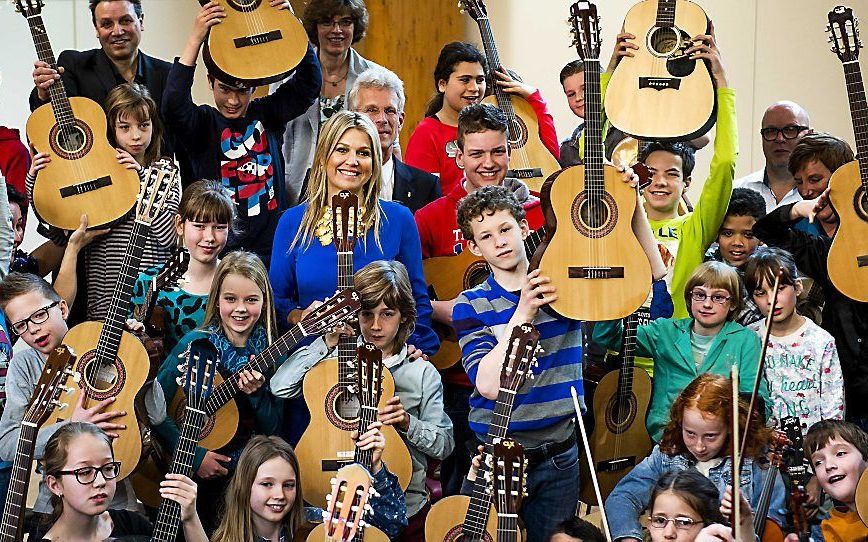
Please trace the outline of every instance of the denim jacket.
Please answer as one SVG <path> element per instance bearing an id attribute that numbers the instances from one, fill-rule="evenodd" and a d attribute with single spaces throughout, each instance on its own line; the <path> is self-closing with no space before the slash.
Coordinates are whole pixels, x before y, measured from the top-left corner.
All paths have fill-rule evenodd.
<path id="1" fill-rule="evenodd" d="M 670 470 L 684 470 L 695 467 L 696 462 L 684 455 L 668 456 L 656 445 L 651 454 L 647 457 L 619 482 L 605 502 L 605 508 L 613 540 L 632 537 L 639 540 L 643 539 L 639 518 L 648 505 L 653 486 L 662 474 Z M 741 490 L 755 511 L 758 504 L 765 478 L 770 471 L 761 467 L 750 458 L 745 458 L 741 470 Z M 768 516 L 780 524 L 784 523 L 785 498 L 786 494 L 785 487 L 781 478 L 777 477 L 772 493 Z M 728 456 L 721 464 L 711 469 L 708 476 L 717 488 L 722 496 L 725 489 L 732 481 L 730 461 Z"/>

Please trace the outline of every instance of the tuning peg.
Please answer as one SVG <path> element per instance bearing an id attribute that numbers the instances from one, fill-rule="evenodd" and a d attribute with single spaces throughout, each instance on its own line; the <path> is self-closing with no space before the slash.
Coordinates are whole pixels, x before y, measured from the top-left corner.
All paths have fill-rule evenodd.
<path id="1" fill-rule="evenodd" d="M 70 386 L 59 386 L 59 388 L 63 393 L 70 394 L 74 391 L 72 387 Z"/>
<path id="2" fill-rule="evenodd" d="M 375 498 L 380 496 L 379 492 L 372 486 L 369 489 L 369 494 L 371 497 L 375 497 Z"/>
<path id="3" fill-rule="evenodd" d="M 177 384 L 179 387 L 183 387 L 184 383 L 184 377 L 182 376 L 177 376 L 175 380 Z"/>
<path id="4" fill-rule="evenodd" d="M 337 479 L 333 477 L 333 478 L 330 479 L 330 483 L 331 485 L 335 485 L 337 483 Z"/>
<path id="5" fill-rule="evenodd" d="M 360 520 L 359 523 L 359 528 L 362 529 L 367 526 L 367 524 L 364 520 Z M 366 508 L 366 512 L 367 512 L 369 508 L 367 505 Z"/>
<path id="6" fill-rule="evenodd" d="M 68 406 L 68 404 L 54 400 L 50 402 L 55 408 L 62 411 L 66 409 Z"/>

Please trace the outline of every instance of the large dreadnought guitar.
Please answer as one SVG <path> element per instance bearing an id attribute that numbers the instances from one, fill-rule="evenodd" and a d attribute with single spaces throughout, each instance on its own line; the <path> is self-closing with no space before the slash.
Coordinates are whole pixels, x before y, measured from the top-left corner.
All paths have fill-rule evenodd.
<path id="1" fill-rule="evenodd" d="M 546 240 L 538 249 L 530 264 L 552 280 L 559 293 L 558 299 L 550 304 L 551 308 L 566 318 L 587 321 L 601 321 L 622 318 L 634 312 L 647 297 L 651 286 L 650 263 L 632 229 L 632 219 L 637 203 L 637 191 L 624 182 L 615 167 L 604 163 L 599 69 L 600 35 L 596 5 L 582 0 L 571 7 L 571 20 L 577 48 L 586 65 L 585 76 L 585 164 L 564 169 L 547 179 L 541 194 L 546 218 Z"/>
<path id="2" fill-rule="evenodd" d="M 831 177 L 829 198 L 840 219 L 840 224 L 829 252 L 827 261 L 829 277 L 836 288 L 845 295 L 857 301 L 868 302 L 868 107 L 858 58 L 862 44 L 858 37 L 858 24 L 851 9 L 843 6 L 837 6 L 828 13 L 830 40 L 832 48 L 843 64 L 857 150 L 855 160 L 838 168 Z"/>
<path id="3" fill-rule="evenodd" d="M 65 230 L 74 230 L 79 227 L 81 214 L 87 214 L 90 228 L 113 222 L 123 217 L 135 204 L 139 188 L 139 179 L 135 172 L 127 169 L 116 160 L 117 151 L 108 143 L 105 113 L 100 105 L 88 98 L 67 96 L 63 83 L 59 80 L 49 87 L 50 101 L 33 112 L 28 119 L 26 129 L 29 140 L 37 152 L 48 152 L 52 161 L 37 175 L 32 194 L 33 204 L 40 217 L 49 224 Z M 15 0 L 16 7 L 27 19 L 39 60 L 57 70 L 57 65 L 41 15 L 43 0 Z"/>
<path id="4" fill-rule="evenodd" d="M 624 21 L 624 31 L 635 35 L 639 49 L 634 52 L 635 57 L 623 57 L 614 71 L 606 92 L 606 111 L 612 125 L 632 136 L 642 139 L 671 140 L 689 140 L 706 133 L 715 122 L 716 96 L 714 84 L 707 61 L 698 62 L 685 54 L 695 36 L 708 33 L 709 21 L 703 9 L 689 0 L 643 0 L 630 9 Z"/>

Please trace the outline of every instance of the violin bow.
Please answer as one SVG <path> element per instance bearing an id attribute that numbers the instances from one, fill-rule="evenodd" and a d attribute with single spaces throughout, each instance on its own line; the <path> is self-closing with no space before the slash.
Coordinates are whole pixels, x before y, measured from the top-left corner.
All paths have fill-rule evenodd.
<path id="1" fill-rule="evenodd" d="M 581 434 L 585 455 L 588 461 L 590 474 L 597 501 L 600 505 L 599 509 L 601 514 L 602 526 L 607 542 L 613 542 L 610 531 L 604 504 L 595 470 L 593 467 L 594 463 L 591 453 L 589 442 L 583 420 L 582 414 L 575 387 L 571 387 L 571 392 L 577 417 L 577 421 Z"/>

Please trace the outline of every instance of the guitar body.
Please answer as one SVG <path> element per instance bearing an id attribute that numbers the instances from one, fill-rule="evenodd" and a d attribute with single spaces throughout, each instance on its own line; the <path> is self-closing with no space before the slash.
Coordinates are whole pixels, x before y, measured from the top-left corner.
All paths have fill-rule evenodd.
<path id="1" fill-rule="evenodd" d="M 218 0 L 225 10 L 227 16 L 221 23 L 211 28 L 203 49 L 203 58 L 209 69 L 217 78 L 227 82 L 241 81 L 254 86 L 263 85 L 283 79 L 300 63 L 307 51 L 308 37 L 300 21 L 288 10 L 282 10 L 270 6 L 268 0 Z"/>
<path id="2" fill-rule="evenodd" d="M 390 540 L 388 536 L 379 529 L 369 524 L 367 524 L 364 529 L 363 534 L 364 542 L 389 542 Z M 322 542 L 327 540 L 326 535 L 325 525 L 320 523 L 311 530 L 305 539 L 307 542 Z M 355 540 L 359 540 L 357 536 Z"/>
<path id="3" fill-rule="evenodd" d="M 836 288 L 846 296 L 857 301 L 868 302 L 868 193 L 861 180 L 858 160 L 855 160 L 840 167 L 832 176 L 829 183 L 830 189 L 829 197 L 840 219 L 839 228 L 832 243 L 827 260 L 829 277 Z"/>
<path id="4" fill-rule="evenodd" d="M 544 276 L 549 276 L 559 292 L 558 300 L 550 304 L 551 308 L 563 316 L 571 319 L 589 321 L 603 321 L 623 318 L 635 311 L 646 300 L 651 284 L 650 263 L 632 230 L 631 221 L 637 202 L 636 191 L 621 180 L 620 175 L 613 166 L 603 165 L 605 195 L 597 200 L 587 197 L 584 166 L 568 167 L 548 179 L 541 194 L 546 215 L 546 239 L 533 256 L 532 267 L 540 267 Z"/>
<path id="5" fill-rule="evenodd" d="M 652 386 L 651 379 L 643 369 L 632 366 L 632 386 L 628 397 L 623 406 L 623 410 L 619 410 L 619 370 L 611 371 L 602 378 L 595 391 L 593 401 L 593 409 L 595 421 L 593 433 L 588 437 L 602 498 L 606 499 L 619 481 L 637 464 L 650 454 L 653 444 L 645 426 L 645 420 L 649 406 Z M 586 504 L 598 505 L 592 484 L 583 483 L 580 500 Z M 587 461 L 582 461 L 580 480 L 590 480 Z"/>
<path id="6" fill-rule="evenodd" d="M 716 97 L 714 84 L 707 63 L 687 59 L 671 60 L 692 44 L 688 41 L 694 36 L 707 33 L 710 22 L 701 7 L 689 0 L 675 0 L 675 27 L 657 27 L 658 0 L 643 0 L 630 9 L 625 18 L 623 31 L 637 36 L 635 41 L 640 49 L 634 51 L 634 57 L 623 57 L 614 71 L 606 92 L 606 112 L 612 125 L 628 134 L 641 139 L 672 140 L 689 140 L 706 133 L 715 122 Z"/>
<path id="7" fill-rule="evenodd" d="M 37 152 L 49 152 L 52 161 L 37 175 L 32 194 L 34 207 L 41 218 L 52 225 L 65 230 L 74 230 L 79 227 L 81 215 L 87 213 L 89 227 L 93 228 L 111 223 L 126 215 L 135 205 L 140 186 L 139 176 L 119 163 L 115 157 L 118 152 L 108 143 L 105 112 L 95 101 L 75 96 L 69 99 L 78 131 L 69 138 L 63 138 L 56 122 L 52 102 L 41 106 L 30 115 L 26 127 L 28 138 Z"/>
<path id="8" fill-rule="evenodd" d="M 462 538 L 462 526 L 467 513 L 471 498 L 463 495 L 453 495 L 440 500 L 432 506 L 427 516 L 425 524 L 425 542 L 455 542 Z M 492 504 L 489 512 L 486 527 L 486 535 L 483 542 L 494 542 L 497 538 L 498 515 Z"/>
<path id="9" fill-rule="evenodd" d="M 139 425 L 135 412 L 135 399 L 147 380 L 149 365 L 148 355 L 143 345 L 131 333 L 123 332 L 114 365 L 94 375 L 89 369 L 90 362 L 95 360 L 95 351 L 104 326 L 101 322 L 84 322 L 70 329 L 63 342 L 78 354 L 75 369 L 82 377 L 76 386 L 71 379 L 67 383 L 74 391 L 65 400 L 69 408 L 64 409 L 53 419 L 52 423 L 67 419 L 73 412 L 81 394 L 86 393 L 85 408 L 89 408 L 99 401 L 112 397 L 116 399 L 109 409 L 125 411 L 126 415 L 113 419 L 114 423 L 126 425 L 126 429 L 118 431 L 119 437 L 113 441 L 114 458 L 122 463 L 118 480 L 128 477 L 139 463 L 142 453 L 142 443 Z"/>
<path id="10" fill-rule="evenodd" d="M 324 497 L 329 491 L 334 473 L 343 465 L 353 462 L 356 448 L 350 434 L 358 427 L 358 413 L 353 417 L 347 414 L 358 410 L 358 399 L 353 399 L 348 409 L 339 405 L 344 402 L 337 385 L 338 361 L 335 357 L 318 362 L 306 375 L 303 382 L 303 394 L 311 416 L 310 423 L 295 449 L 303 475 L 302 488 L 306 499 L 311 505 L 323 508 L 327 505 Z M 408 448 L 393 426 L 383 426 L 381 430 L 386 440 L 386 444 L 382 459 L 389 471 L 396 475 L 402 489 L 407 489 L 412 473 L 412 465 Z M 389 371 L 384 371 L 380 407 L 384 406 L 387 400 L 394 396 L 394 379 Z"/>
<path id="11" fill-rule="evenodd" d="M 200 434 L 199 446 L 211 450 L 218 450 L 229 444 L 236 435 L 240 422 L 240 416 L 237 403 L 233 400 L 225 404 L 212 416 L 207 421 Z M 180 428 L 183 421 L 183 415 L 186 404 L 186 398 L 182 389 L 178 388 L 168 408 L 168 414 Z M 214 387 L 218 386 L 225 381 L 218 371 L 214 376 Z"/>

